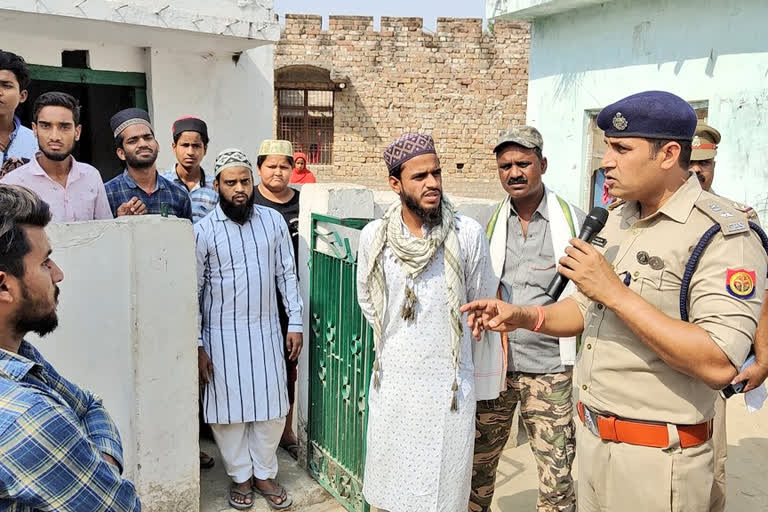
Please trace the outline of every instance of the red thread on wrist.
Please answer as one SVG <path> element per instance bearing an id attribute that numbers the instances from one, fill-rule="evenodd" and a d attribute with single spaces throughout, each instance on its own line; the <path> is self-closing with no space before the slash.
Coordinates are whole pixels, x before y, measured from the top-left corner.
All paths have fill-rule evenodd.
<path id="1" fill-rule="evenodd" d="M 540 304 L 535 306 L 536 307 L 538 314 L 538 319 L 536 325 L 533 330 L 533 332 L 539 332 L 540 329 L 544 321 L 545 316 L 543 308 Z"/>

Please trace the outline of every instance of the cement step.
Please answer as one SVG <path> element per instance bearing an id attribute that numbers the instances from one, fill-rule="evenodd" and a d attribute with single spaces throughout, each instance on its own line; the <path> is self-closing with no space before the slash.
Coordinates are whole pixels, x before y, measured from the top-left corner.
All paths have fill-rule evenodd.
<path id="1" fill-rule="evenodd" d="M 343 508 L 283 450 L 278 449 L 279 468 L 278 481 L 284 486 L 293 498 L 293 504 L 290 511 L 313 512 L 344 512 Z M 231 480 L 227 476 L 219 453 L 215 443 L 201 439 L 201 449 L 216 459 L 216 465 L 211 469 L 201 471 L 201 487 L 200 512 L 230 512 L 234 509 L 228 504 L 228 491 Z M 263 497 L 256 495 L 254 506 L 248 510 L 255 512 L 267 512 L 272 510 Z"/>

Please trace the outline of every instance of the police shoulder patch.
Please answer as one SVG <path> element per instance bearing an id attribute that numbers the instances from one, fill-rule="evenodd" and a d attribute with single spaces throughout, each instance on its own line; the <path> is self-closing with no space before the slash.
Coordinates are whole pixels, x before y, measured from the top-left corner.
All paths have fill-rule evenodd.
<path id="1" fill-rule="evenodd" d="M 726 276 L 726 289 L 730 295 L 740 299 L 749 299 L 755 294 L 756 272 L 743 269 L 727 269 Z"/>
<path id="2" fill-rule="evenodd" d="M 700 210 L 718 224 L 720 224 L 723 235 L 727 236 L 750 231 L 747 217 L 745 213 L 737 210 L 728 203 L 710 194 L 702 194 L 702 197 L 695 203 L 695 207 Z"/>

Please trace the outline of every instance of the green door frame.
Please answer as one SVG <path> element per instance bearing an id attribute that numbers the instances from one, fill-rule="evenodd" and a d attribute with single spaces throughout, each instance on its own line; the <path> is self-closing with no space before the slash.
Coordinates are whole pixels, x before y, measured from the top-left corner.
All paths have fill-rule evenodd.
<path id="1" fill-rule="evenodd" d="M 100 85 L 111 85 L 128 87 L 132 88 L 134 104 L 135 107 L 148 110 L 148 104 L 146 86 L 146 77 L 144 73 L 134 72 L 122 72 L 85 69 L 29 64 L 30 75 L 33 80 L 40 80 L 73 83 Z"/>

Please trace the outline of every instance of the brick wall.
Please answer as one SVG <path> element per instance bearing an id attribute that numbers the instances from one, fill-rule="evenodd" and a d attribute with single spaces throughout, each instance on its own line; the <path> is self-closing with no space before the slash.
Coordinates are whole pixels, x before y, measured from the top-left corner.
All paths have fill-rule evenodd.
<path id="1" fill-rule="evenodd" d="M 444 188 L 449 193 L 466 196 L 499 197 L 503 195 L 498 181 L 492 149 L 500 131 L 512 124 L 525 122 L 530 36 L 528 25 L 516 22 L 496 21 L 493 34 L 484 33 L 480 19 L 438 18 L 436 33 L 424 32 L 421 18 L 382 17 L 380 31 L 374 31 L 372 17 L 330 16 L 329 30 L 322 30 L 321 16 L 288 14 L 275 54 L 276 87 L 292 87 L 285 66 L 315 66 L 328 70 L 335 86 L 333 165 L 312 167 L 319 180 L 358 183 L 374 188 L 387 188 L 386 169 L 380 155 L 388 143 L 405 131 L 423 131 L 434 135 L 444 173 Z"/>

